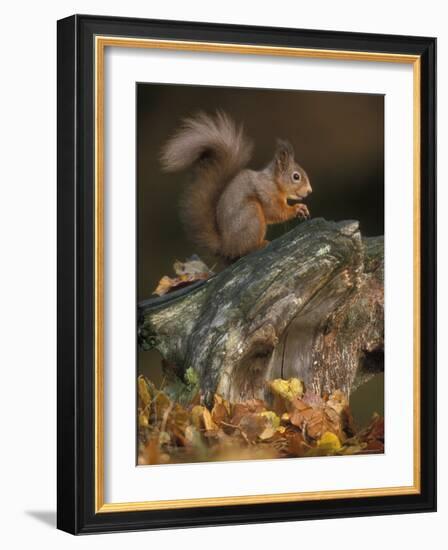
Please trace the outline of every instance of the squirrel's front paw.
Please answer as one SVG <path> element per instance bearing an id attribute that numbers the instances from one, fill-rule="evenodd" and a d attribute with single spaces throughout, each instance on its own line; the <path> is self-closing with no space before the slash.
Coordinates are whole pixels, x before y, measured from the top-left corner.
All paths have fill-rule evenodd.
<path id="1" fill-rule="evenodd" d="M 306 205 L 302 203 L 301 203 L 294 205 L 294 206 L 296 217 L 306 219 L 310 218 L 310 214 L 308 209 Z"/>

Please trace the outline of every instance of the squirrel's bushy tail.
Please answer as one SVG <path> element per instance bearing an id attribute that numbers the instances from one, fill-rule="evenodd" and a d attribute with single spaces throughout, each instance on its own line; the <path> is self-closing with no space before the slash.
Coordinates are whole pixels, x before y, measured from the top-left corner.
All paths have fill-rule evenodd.
<path id="1" fill-rule="evenodd" d="M 163 148 L 161 155 L 161 162 L 165 171 L 178 171 L 191 167 L 195 167 L 195 179 L 186 191 L 181 205 L 183 220 L 191 237 L 197 244 L 206 248 L 214 254 L 219 254 L 221 242 L 216 220 L 216 211 L 219 198 L 225 187 L 233 178 L 249 161 L 253 144 L 245 137 L 242 127 L 237 127 L 225 113 L 218 111 L 214 117 L 201 113 L 184 120 L 182 126 Z"/>

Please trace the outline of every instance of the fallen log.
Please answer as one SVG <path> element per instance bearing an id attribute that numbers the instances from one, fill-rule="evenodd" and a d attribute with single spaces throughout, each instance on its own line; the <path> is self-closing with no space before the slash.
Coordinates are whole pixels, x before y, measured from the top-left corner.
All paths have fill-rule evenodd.
<path id="1" fill-rule="evenodd" d="M 216 392 L 233 402 L 243 401 L 251 397 L 269 398 L 266 381 L 278 378 L 300 377 L 309 389 L 319 394 L 340 389 L 349 396 L 353 389 L 370 378 L 374 373 L 383 369 L 384 329 L 384 256 L 383 237 L 362 238 L 356 221 L 331 222 L 323 219 L 313 219 L 299 225 L 261 250 L 244 257 L 212 278 L 160 297 L 152 298 L 139 303 L 138 338 L 141 349 L 157 348 L 168 366 L 181 378 L 187 369 L 193 368 L 200 377 L 201 389 L 207 401 Z"/>

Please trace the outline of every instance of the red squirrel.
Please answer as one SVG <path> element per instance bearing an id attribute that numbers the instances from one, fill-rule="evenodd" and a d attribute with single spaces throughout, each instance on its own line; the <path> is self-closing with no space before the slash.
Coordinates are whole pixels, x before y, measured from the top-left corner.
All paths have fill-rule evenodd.
<path id="1" fill-rule="evenodd" d="M 264 169 L 256 171 L 246 168 L 251 156 L 252 144 L 245 135 L 242 126 L 238 127 L 225 113 L 218 111 L 214 117 L 201 113 L 184 120 L 182 125 L 161 151 L 161 163 L 165 171 L 174 172 L 189 168 L 194 168 L 194 179 L 184 195 L 181 206 L 181 212 L 188 234 L 196 244 L 203 247 L 213 254 L 230 262 L 269 244 L 265 239 L 267 225 L 286 221 L 297 217 L 309 218 L 308 206 L 300 202 L 313 191 L 306 171 L 295 161 L 293 146 L 287 140 L 278 140 L 274 158 Z"/>

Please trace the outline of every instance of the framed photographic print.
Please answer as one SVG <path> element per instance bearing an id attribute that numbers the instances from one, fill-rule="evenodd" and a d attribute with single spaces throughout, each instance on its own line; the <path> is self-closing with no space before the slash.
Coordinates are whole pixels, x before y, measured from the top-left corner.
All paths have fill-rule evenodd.
<path id="1" fill-rule="evenodd" d="M 436 506 L 435 241 L 435 38 L 426 38 L 73 15 L 58 22 L 58 528 L 76 534 L 113 531 L 434 511 Z"/>

